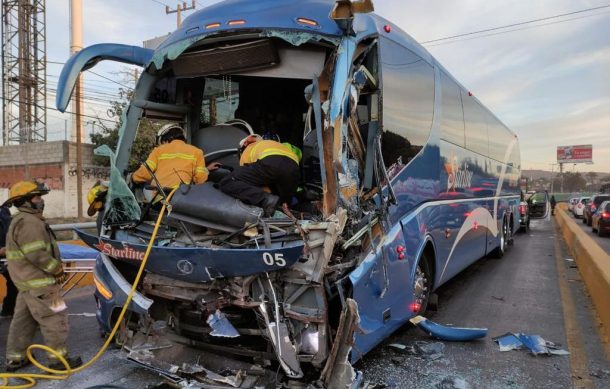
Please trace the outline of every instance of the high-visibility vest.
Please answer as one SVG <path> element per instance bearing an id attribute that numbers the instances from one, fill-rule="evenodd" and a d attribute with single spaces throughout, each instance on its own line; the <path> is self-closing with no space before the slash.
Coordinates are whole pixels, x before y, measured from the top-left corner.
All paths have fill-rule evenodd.
<path id="1" fill-rule="evenodd" d="M 290 158 L 298 165 L 300 162 L 300 157 L 292 145 L 271 140 L 262 140 L 249 144 L 242 153 L 240 160 L 240 165 L 247 165 L 269 156 L 284 156 Z"/>
<path id="2" fill-rule="evenodd" d="M 161 186 L 167 188 L 174 188 L 178 186 L 183 182 L 187 184 L 193 183 L 198 184 L 203 183 L 207 180 L 209 173 L 206 167 L 203 151 L 197 147 L 187 144 L 181 140 L 177 139 L 167 143 L 163 144 L 155 148 L 150 154 L 145 163 L 155 175 Z M 152 182 L 152 177 L 145 167 L 142 166 L 133 173 L 132 180 L 137 183 Z"/>

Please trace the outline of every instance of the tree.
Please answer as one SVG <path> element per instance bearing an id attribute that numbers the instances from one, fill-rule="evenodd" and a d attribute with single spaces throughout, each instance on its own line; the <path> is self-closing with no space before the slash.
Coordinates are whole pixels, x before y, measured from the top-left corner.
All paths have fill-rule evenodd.
<path id="1" fill-rule="evenodd" d="M 116 150 L 119 139 L 119 130 L 122 125 L 122 116 L 129 103 L 133 94 L 132 90 L 121 88 L 119 90 L 119 99 L 115 101 L 111 101 L 111 108 L 108 110 L 109 116 L 118 118 L 117 124 L 110 127 L 106 125 L 104 120 L 102 120 L 98 117 L 98 124 L 102 131 L 91 134 L 91 141 L 97 147 L 104 145 L 108 145 L 112 150 Z M 135 170 L 146 158 L 155 145 L 157 128 L 150 120 L 144 118 L 140 120 L 138 128 L 138 133 L 134 141 L 131 152 L 128 168 L 131 171 Z M 109 166 L 110 163 L 107 157 L 94 155 L 93 159 L 93 163 L 104 166 Z"/>

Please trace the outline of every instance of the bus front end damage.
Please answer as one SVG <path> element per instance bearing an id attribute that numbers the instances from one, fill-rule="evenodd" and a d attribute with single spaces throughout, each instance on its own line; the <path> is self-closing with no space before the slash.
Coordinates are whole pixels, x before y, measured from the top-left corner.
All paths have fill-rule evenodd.
<path id="1" fill-rule="evenodd" d="M 207 282 L 185 281 L 150 271 L 143 277 L 137 298 L 132 303 L 131 314 L 123 323 L 116 339 L 128 353 L 128 359 L 157 372 L 172 382 L 191 387 L 255 387 L 268 384 L 315 385 L 322 387 L 358 387 L 358 376 L 349 362 L 354 333 L 359 323 L 357 303 L 349 297 L 349 288 L 346 273 L 354 264 L 336 255 L 336 246 L 346 225 L 347 213 L 341 209 L 323 222 L 296 220 L 290 228 L 303 240 L 302 252 L 291 266 L 283 266 L 280 270 L 249 273 L 238 257 L 234 264 L 243 275 L 230 277 L 219 274 Z M 107 257 L 105 261 L 99 260 L 95 274 L 97 281 L 111 290 L 115 300 L 115 311 L 119 309 L 120 295 L 126 295 L 126 267 L 119 270 Z M 262 247 L 258 251 L 259 260 L 267 265 L 281 265 L 292 262 L 288 251 L 270 249 L 278 243 L 272 237 L 267 243 L 269 252 Z M 183 258 L 182 271 L 194 272 L 187 266 L 213 268 L 204 262 Z M 109 330 L 116 312 L 97 316 L 103 329 Z M 98 287 L 96 297 L 99 307 L 105 300 Z M 135 253 L 142 249 L 133 245 Z M 112 267 L 110 273 L 101 268 Z M 122 289 L 114 285 L 124 284 Z"/>

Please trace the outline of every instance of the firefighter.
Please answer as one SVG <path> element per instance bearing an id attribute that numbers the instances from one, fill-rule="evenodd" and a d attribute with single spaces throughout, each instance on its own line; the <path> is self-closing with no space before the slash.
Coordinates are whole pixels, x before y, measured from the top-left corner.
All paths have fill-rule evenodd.
<path id="1" fill-rule="evenodd" d="M 80 357 L 69 357 L 67 352 L 68 322 L 67 307 L 60 294 L 62 284 L 67 278 L 63 270 L 55 237 L 43 216 L 44 202 L 42 196 L 50 192 L 46 185 L 32 181 L 21 181 L 10 187 L 9 198 L 4 205 L 15 205 L 19 211 L 13 218 L 8 230 L 6 252 L 9 273 L 19 292 L 14 313 L 9 330 L 6 353 L 6 371 L 14 371 L 29 364 L 26 355 L 26 349 L 31 343 L 39 326 L 46 345 L 65 358 L 71 367 L 76 367 L 82 364 Z M 49 366 L 54 369 L 62 370 L 66 367 L 53 356 L 49 354 Z"/>
<path id="2" fill-rule="evenodd" d="M 265 140 L 259 135 L 255 134 L 242 139 L 239 144 L 240 155 L 240 167 L 224 178 L 220 182 L 219 186 L 222 191 L 248 204 L 259 206 L 263 208 L 265 216 L 269 217 L 273 215 L 278 204 L 289 203 L 297 190 L 300 179 L 300 172 L 299 165 L 301 157 L 301 152 L 298 148 L 287 143 L 282 143 L 272 140 Z M 265 191 L 264 187 L 270 188 L 272 193 Z"/>
<path id="3" fill-rule="evenodd" d="M 158 131 L 157 138 L 157 142 L 158 146 L 150 153 L 145 163 L 155 175 L 162 188 L 174 188 L 178 186 L 182 183 L 188 184 L 193 183 L 197 184 L 204 183 L 207 179 L 210 171 L 216 170 L 220 165 L 220 163 L 213 163 L 206 167 L 203 152 L 202 150 L 192 145 L 186 144 L 186 134 L 184 129 L 176 124 L 166 124 Z M 131 181 L 136 184 L 147 183 L 154 182 L 148 169 L 144 166 L 140 166 L 131 177 Z"/>

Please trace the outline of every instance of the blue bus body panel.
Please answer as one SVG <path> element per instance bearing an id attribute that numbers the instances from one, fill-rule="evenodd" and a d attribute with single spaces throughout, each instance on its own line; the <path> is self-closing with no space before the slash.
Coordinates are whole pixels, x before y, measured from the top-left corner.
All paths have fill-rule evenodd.
<path id="1" fill-rule="evenodd" d="M 88 69 L 94 66 L 101 60 L 111 60 L 134 65 L 145 66 L 152 58 L 154 52 L 153 50 L 140 47 L 120 44 L 112 44 L 107 43 L 93 45 L 86 48 L 71 56 L 62 69 L 58 82 L 56 100 L 56 107 L 60 112 L 64 112 L 68 105 L 76 82 L 80 72 Z"/>
<path id="2" fill-rule="evenodd" d="M 280 248 L 262 249 L 220 249 L 199 247 L 195 248 L 185 248 L 153 246 L 145 268 L 151 272 L 187 282 L 209 282 L 216 278 L 244 276 L 284 269 L 299 261 L 304 245 L 301 241 L 294 241 L 291 245 Z M 77 234 L 86 244 L 110 257 L 128 261 L 138 264 L 142 259 L 146 250 L 146 245 L 102 238 L 76 230 Z M 265 262 L 265 255 L 272 264 L 268 266 Z M 283 262 L 276 259 L 280 253 Z"/>

